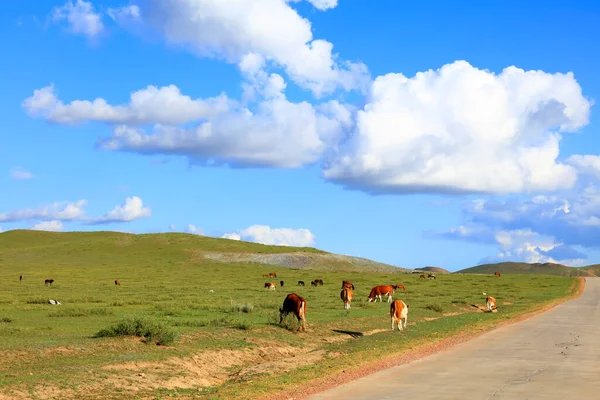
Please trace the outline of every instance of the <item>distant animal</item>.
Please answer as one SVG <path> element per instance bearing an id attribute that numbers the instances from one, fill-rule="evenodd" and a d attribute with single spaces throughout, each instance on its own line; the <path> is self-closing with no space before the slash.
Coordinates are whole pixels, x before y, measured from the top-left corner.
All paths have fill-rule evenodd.
<path id="1" fill-rule="evenodd" d="M 60 305 L 61 303 L 57 300 L 49 299 L 48 303 L 54 305 Z"/>
<path id="2" fill-rule="evenodd" d="M 497 309 L 496 303 L 496 299 L 494 297 L 490 296 L 489 295 L 486 299 L 486 307 L 489 312 L 491 312 L 495 309 Z"/>
<path id="3" fill-rule="evenodd" d="M 493 274 L 496 276 L 500 277 L 501 276 L 500 272 L 497 271 Z"/>
<path id="4" fill-rule="evenodd" d="M 348 280 L 344 280 L 342 283 L 342 285 L 341 289 L 348 288 L 354 290 L 355 290 L 355 288 L 353 284 L 349 281 Z"/>
<path id="5" fill-rule="evenodd" d="M 436 276 L 433 274 L 429 273 L 428 275 L 428 279 L 436 279 Z"/>
<path id="6" fill-rule="evenodd" d="M 45 281 L 45 285 L 49 285 L 48 284 L 51 286 L 53 285 L 51 284 L 55 281 L 52 279 L 46 279 Z"/>
<path id="7" fill-rule="evenodd" d="M 325 284 L 322 282 L 324 281 L 320 279 L 316 279 L 313 281 L 320 285 L 321 285 Z"/>
<path id="8" fill-rule="evenodd" d="M 368 297 L 368 302 L 377 301 L 377 297 L 382 303 L 382 298 L 383 294 L 388 296 L 387 302 L 391 302 L 392 300 L 392 296 L 394 292 L 394 290 L 393 286 L 389 285 L 380 285 L 372 288 L 370 293 Z"/>
<path id="9" fill-rule="evenodd" d="M 277 277 L 277 274 L 274 272 L 269 272 L 269 277 Z"/>
<path id="10" fill-rule="evenodd" d="M 351 304 L 353 297 L 353 292 L 351 289 L 347 288 L 343 288 L 340 293 L 340 296 L 344 304 L 344 308 L 346 309 L 350 309 L 351 308 Z"/>
<path id="11" fill-rule="evenodd" d="M 280 282 L 280 286 L 283 287 L 284 286 L 284 282 L 282 279 Z"/>
<path id="12" fill-rule="evenodd" d="M 280 315 L 280 324 L 282 324 L 283 320 L 290 312 L 294 314 L 300 324 L 298 330 L 303 329 L 301 330 L 305 331 L 306 324 L 306 302 L 304 298 L 299 296 L 295 293 L 291 293 L 286 296 L 283 303 L 283 307 L 279 309 Z"/>
<path id="13" fill-rule="evenodd" d="M 268 278 L 269 276 L 269 274 L 267 273 L 265 274 L 263 274 L 264 279 L 265 278 Z"/>
<path id="14" fill-rule="evenodd" d="M 273 291 L 276 287 L 275 283 L 273 282 L 266 282 L 264 286 L 264 288 L 269 289 L 273 289 Z"/>
<path id="15" fill-rule="evenodd" d="M 418 277 L 421 279 L 425 279 L 425 275 L 423 274 L 422 274 Z"/>
<path id="16" fill-rule="evenodd" d="M 401 300 L 394 300 L 390 306 L 391 328 L 392 332 L 394 329 L 394 323 L 396 323 L 399 331 L 402 331 L 407 326 L 408 306 Z"/>
<path id="17" fill-rule="evenodd" d="M 314 281 L 311 281 L 311 285 L 312 287 L 316 287 L 318 285 L 316 281 L 312 280 Z"/>
<path id="18" fill-rule="evenodd" d="M 394 284 L 396 285 L 392 285 L 395 290 L 402 289 L 405 291 L 406 291 L 406 289 L 404 285 L 402 284 Z"/>
<path id="19" fill-rule="evenodd" d="M 304 281 L 298 281 L 298 286 L 305 286 L 305 285 Z"/>
<path id="20" fill-rule="evenodd" d="M 119 281 L 117 280 L 115 280 L 115 285 L 120 286 L 121 285 Z"/>
<path id="21" fill-rule="evenodd" d="M 23 275 L 20 275 L 20 278 L 19 278 L 21 282 L 23 279 Z"/>

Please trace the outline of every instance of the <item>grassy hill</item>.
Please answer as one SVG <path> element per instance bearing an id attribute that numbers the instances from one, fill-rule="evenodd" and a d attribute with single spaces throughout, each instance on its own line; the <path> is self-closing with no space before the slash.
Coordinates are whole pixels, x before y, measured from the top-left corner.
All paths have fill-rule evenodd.
<path id="1" fill-rule="evenodd" d="M 538 274 L 562 276 L 600 276 L 600 265 L 592 265 L 585 267 L 578 268 L 565 266 L 561 264 L 549 263 L 535 263 L 513 262 L 503 262 L 505 263 L 487 264 L 481 265 L 454 272 L 456 274 L 493 274 L 497 271 L 503 274 Z"/>
<path id="2" fill-rule="evenodd" d="M 226 263 L 265 264 L 288 268 L 354 272 L 410 273 L 411 270 L 356 257 L 333 254 L 309 247 L 272 246 L 248 242 L 216 238 L 182 233 L 132 234 L 106 231 L 88 232 L 50 232 L 23 230 L 15 230 L 0 233 L 0 265 L 9 261 L 13 266 L 37 264 L 41 263 L 55 266 L 80 264 L 81 268 L 108 265 L 125 266 L 135 259 L 135 264 L 142 264 L 149 267 L 186 263 L 202 264 L 208 261 Z"/>
<path id="3" fill-rule="evenodd" d="M 439 267 L 432 266 L 428 266 L 426 267 L 420 268 L 421 271 L 432 272 L 432 273 L 443 274 L 447 274 L 451 273 L 449 271 Z"/>

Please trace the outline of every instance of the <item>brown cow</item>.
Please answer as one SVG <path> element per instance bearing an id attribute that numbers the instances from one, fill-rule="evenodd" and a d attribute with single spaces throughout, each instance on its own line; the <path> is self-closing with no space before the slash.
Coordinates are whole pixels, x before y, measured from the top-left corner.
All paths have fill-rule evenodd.
<path id="1" fill-rule="evenodd" d="M 311 285 L 312 287 L 316 287 L 318 284 L 317 282 L 313 280 L 312 282 L 311 280 Z"/>
<path id="2" fill-rule="evenodd" d="M 49 285 L 48 284 L 51 286 L 53 285 L 51 284 L 55 281 L 52 279 L 46 279 L 45 281 L 45 285 Z"/>
<path id="3" fill-rule="evenodd" d="M 394 329 L 394 323 L 396 322 L 399 332 L 406 328 L 407 323 L 408 307 L 403 301 L 399 300 L 395 300 L 391 303 L 390 308 L 391 326 L 392 332 Z"/>
<path id="4" fill-rule="evenodd" d="M 266 273 L 264 275 L 263 273 L 263 278 L 267 278 L 270 276 L 268 275 L 270 274 Z"/>
<path id="5" fill-rule="evenodd" d="M 344 280 L 342 283 L 342 285 L 341 289 L 347 288 L 350 289 L 355 290 L 355 288 L 353 284 L 349 281 L 348 280 Z"/>
<path id="6" fill-rule="evenodd" d="M 401 289 L 405 291 L 406 291 L 406 289 L 404 285 L 402 284 L 394 284 L 396 285 L 391 285 L 393 286 L 395 290 Z"/>
<path id="7" fill-rule="evenodd" d="M 298 286 L 305 286 L 305 285 L 304 281 L 298 281 Z"/>
<path id="8" fill-rule="evenodd" d="M 313 281 L 317 284 L 322 285 L 324 284 L 322 279 L 316 279 Z"/>
<path id="9" fill-rule="evenodd" d="M 486 308 L 487 308 L 489 312 L 493 312 L 493 310 L 497 309 L 496 303 L 496 299 L 494 297 L 490 296 L 489 295 L 486 299 Z"/>
<path id="10" fill-rule="evenodd" d="M 425 275 L 423 274 L 422 274 L 418 277 L 421 279 L 425 279 Z"/>
<path id="11" fill-rule="evenodd" d="M 277 277 L 277 274 L 274 272 L 269 272 L 269 277 Z"/>
<path id="12" fill-rule="evenodd" d="M 351 307 L 351 303 L 353 298 L 353 294 L 352 290 L 348 288 L 345 288 L 341 290 L 340 296 L 344 304 L 344 308 L 346 309 L 350 309 Z"/>
<path id="13" fill-rule="evenodd" d="M 500 272 L 497 271 L 493 274 L 496 276 L 500 277 L 501 276 Z"/>
<path id="14" fill-rule="evenodd" d="M 119 281 L 117 280 L 115 280 L 115 284 L 116 286 L 120 286 L 121 285 Z"/>
<path id="15" fill-rule="evenodd" d="M 306 302 L 304 298 L 299 296 L 295 293 L 291 293 L 286 296 L 283 303 L 283 307 L 279 309 L 280 313 L 280 324 L 282 324 L 284 317 L 288 315 L 291 311 L 294 314 L 300 323 L 298 330 L 303 329 L 301 330 L 305 331 L 306 321 Z"/>
<path id="16" fill-rule="evenodd" d="M 381 285 L 373 287 L 368 297 L 368 302 L 377 301 L 377 297 L 382 303 L 382 295 L 387 295 L 388 297 L 387 302 L 391 302 L 392 300 L 392 296 L 394 292 L 394 290 L 393 286 L 389 285 Z"/>
<path id="17" fill-rule="evenodd" d="M 266 282 L 264 286 L 265 289 L 273 289 L 273 291 L 276 287 L 275 283 L 273 282 Z"/>

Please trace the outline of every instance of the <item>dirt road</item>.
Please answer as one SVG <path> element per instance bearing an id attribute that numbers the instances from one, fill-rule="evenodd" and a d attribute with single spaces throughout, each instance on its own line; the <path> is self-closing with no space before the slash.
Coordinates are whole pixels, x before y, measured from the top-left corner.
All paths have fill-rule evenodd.
<path id="1" fill-rule="evenodd" d="M 585 292 L 579 297 L 566 302 L 544 313 L 523 322 L 500 328 L 449 350 L 411 363 L 379 372 L 307 398 L 310 399 L 452 399 L 524 399 L 567 399 L 571 400 L 600 399 L 600 278 L 586 278 Z"/>

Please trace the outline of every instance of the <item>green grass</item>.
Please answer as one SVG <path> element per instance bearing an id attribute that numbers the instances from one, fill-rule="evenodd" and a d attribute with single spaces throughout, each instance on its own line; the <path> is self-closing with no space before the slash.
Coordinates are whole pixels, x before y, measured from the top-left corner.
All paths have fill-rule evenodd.
<path id="1" fill-rule="evenodd" d="M 61 390 L 61 398 L 126 399 L 147 396 L 161 397 L 201 395 L 206 398 L 251 398 L 287 388 L 353 366 L 461 332 L 504 321 L 568 293 L 574 278 L 537 275 L 504 275 L 500 278 L 476 275 L 438 275 L 436 280 L 425 280 L 410 274 L 323 270 L 294 269 L 254 263 L 227 264 L 197 256 L 203 251 L 246 251 L 279 252 L 281 248 L 178 234 L 154 235 L 130 235 L 107 232 L 53 234 L 17 231 L 0 234 L 0 277 L 3 283 L 0 299 L 0 394 L 16 390 L 39 396 L 41 388 Z M 366 302 L 371 286 L 402 282 L 408 290 L 394 295 L 409 305 L 408 329 L 402 333 L 390 331 L 389 304 Z M 290 315 L 280 327 L 278 311 L 287 293 L 295 292 L 307 299 L 307 333 L 296 333 L 297 321 Z M 341 282 L 348 278 L 356 288 L 351 310 L 344 310 L 340 295 Z M 476 313 L 470 304 L 484 304 L 484 292 L 497 297 L 499 313 Z M 277 281 L 277 290 L 264 290 L 264 281 Z M 308 282 L 320 277 L 326 284 L 313 289 Z M 184 387 L 172 390 L 172 379 L 180 379 Z M 262 278 L 264 272 L 276 271 L 277 279 Z M 56 280 L 51 288 L 42 284 L 47 277 Z M 48 305 L 48 298 L 59 300 L 62 305 Z M 297 280 L 304 280 L 308 286 L 296 287 Z M 116 278 L 122 286 L 113 285 Z"/>
<path id="2" fill-rule="evenodd" d="M 592 265 L 584 267 L 568 267 L 560 264 L 550 263 L 535 263 L 513 262 L 505 262 L 501 263 L 480 265 L 455 272 L 455 274 L 493 274 L 497 271 L 503 274 L 537 274 L 575 277 L 579 276 L 583 277 L 588 276 L 600 276 L 600 265 Z"/>

